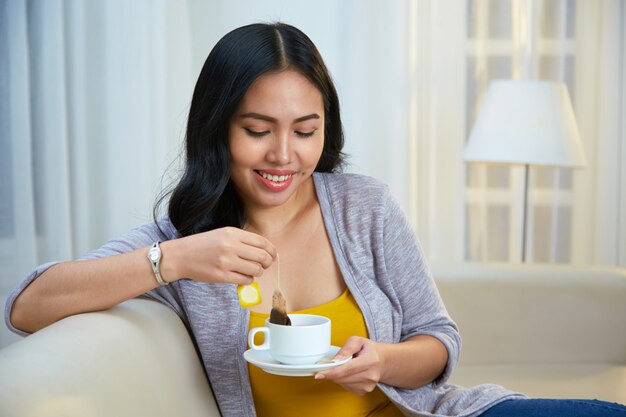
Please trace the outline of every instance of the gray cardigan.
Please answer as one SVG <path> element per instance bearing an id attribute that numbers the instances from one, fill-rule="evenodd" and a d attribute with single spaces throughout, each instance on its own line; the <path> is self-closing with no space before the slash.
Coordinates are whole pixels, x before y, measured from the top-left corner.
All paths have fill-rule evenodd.
<path id="1" fill-rule="evenodd" d="M 431 384 L 414 390 L 400 389 L 380 383 L 380 388 L 407 416 L 476 416 L 491 406 L 504 400 L 525 397 L 496 385 L 482 385 L 466 389 L 446 382 L 458 360 L 461 341 L 456 325 L 450 318 L 443 304 L 420 247 L 405 216 L 386 186 L 371 178 L 353 174 L 325 174 L 315 173 L 313 177 L 325 224 L 336 259 L 347 286 L 361 309 L 371 339 L 380 342 L 398 342 L 420 333 L 437 337 L 447 347 L 449 359 L 443 374 Z M 255 416 L 246 363 L 242 356 L 246 348 L 249 311 L 239 306 L 235 285 L 203 283 L 189 280 L 181 280 L 144 294 L 171 307 L 181 317 L 195 340 L 222 415 L 226 417 Z M 86 255 L 83 259 L 91 259 L 114 255 L 150 245 L 155 241 L 177 238 L 177 232 L 167 218 L 159 223 L 167 236 L 162 236 L 155 225 L 150 223 L 133 230 L 123 238 L 110 241 L 99 249 Z M 30 283 L 54 263 L 48 263 L 36 269 L 10 295 L 4 312 L 8 327 L 21 334 L 9 321 L 11 306 L 18 294 Z"/>

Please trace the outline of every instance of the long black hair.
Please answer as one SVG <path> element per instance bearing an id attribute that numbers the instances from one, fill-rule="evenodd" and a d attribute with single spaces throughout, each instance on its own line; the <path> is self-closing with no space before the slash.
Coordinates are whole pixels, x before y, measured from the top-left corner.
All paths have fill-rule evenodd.
<path id="1" fill-rule="evenodd" d="M 180 235 L 185 236 L 226 226 L 242 227 L 245 221 L 245 214 L 241 200 L 230 181 L 229 122 L 252 83 L 262 74 L 290 69 L 300 72 L 321 92 L 325 111 L 324 142 L 322 154 L 315 170 L 321 172 L 333 172 L 341 167 L 344 157 L 342 150 L 344 142 L 338 96 L 328 71 L 315 45 L 303 32 L 287 23 L 253 24 L 235 29 L 224 36 L 213 48 L 205 62 L 195 87 L 190 108 L 186 133 L 185 166 L 182 177 L 171 193 L 168 208 L 169 219 Z M 156 222 L 159 208 L 171 192 L 164 192 L 156 202 L 153 213 Z"/>

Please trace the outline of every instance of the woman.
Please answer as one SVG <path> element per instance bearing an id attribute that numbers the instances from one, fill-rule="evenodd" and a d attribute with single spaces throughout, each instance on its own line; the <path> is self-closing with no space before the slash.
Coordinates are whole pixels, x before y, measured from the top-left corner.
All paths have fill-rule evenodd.
<path id="1" fill-rule="evenodd" d="M 283 24 L 255 24 L 236 29 L 220 40 L 206 60 L 193 95 L 186 136 L 186 171 L 171 195 L 167 217 L 141 227 L 91 253 L 81 261 L 41 265 L 10 296 L 8 324 L 16 331 L 32 332 L 69 315 L 108 308 L 133 297 L 146 296 L 167 304 L 181 316 L 195 340 L 223 416 L 281 415 L 386 416 L 415 415 L 481 415 L 517 403 L 532 404 L 524 396 L 491 384 L 465 389 L 445 383 L 458 359 L 460 339 L 456 326 L 446 312 L 409 224 L 384 185 L 368 177 L 333 173 L 341 167 L 343 139 L 337 94 L 323 62 L 311 40 L 296 28 Z M 266 374 L 242 360 L 248 329 L 261 324 L 268 315 L 278 267 L 288 310 L 327 315 L 333 322 L 332 344 L 342 346 L 337 357 L 354 356 L 349 362 L 318 374 L 313 378 L 292 378 Z M 240 307 L 235 286 L 255 281 L 259 284 L 264 302 L 247 310 Z"/>

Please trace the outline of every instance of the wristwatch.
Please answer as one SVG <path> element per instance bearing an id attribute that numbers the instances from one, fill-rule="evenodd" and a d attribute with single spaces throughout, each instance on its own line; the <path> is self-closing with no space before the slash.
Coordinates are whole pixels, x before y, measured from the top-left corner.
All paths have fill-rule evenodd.
<path id="1" fill-rule="evenodd" d="M 156 241 L 151 247 L 148 252 L 147 256 L 149 260 L 156 278 L 156 280 L 161 287 L 169 284 L 165 281 L 161 275 L 159 267 L 162 256 L 162 253 L 159 245 L 161 242 Z"/>

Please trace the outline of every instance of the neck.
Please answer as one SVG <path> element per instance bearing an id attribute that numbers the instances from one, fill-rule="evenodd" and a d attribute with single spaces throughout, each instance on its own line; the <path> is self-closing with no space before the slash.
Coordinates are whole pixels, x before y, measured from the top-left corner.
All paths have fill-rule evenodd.
<path id="1" fill-rule="evenodd" d="M 303 214 L 310 206 L 316 202 L 315 190 L 312 176 L 306 182 L 301 185 L 288 201 L 281 205 L 276 207 L 245 206 L 246 216 L 246 220 L 245 229 L 259 234 L 268 238 L 278 235 Z"/>

